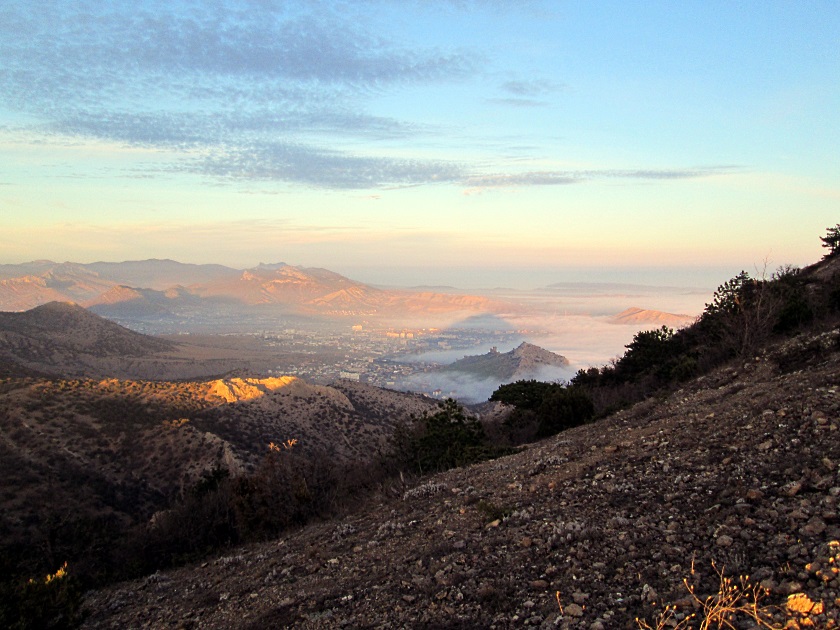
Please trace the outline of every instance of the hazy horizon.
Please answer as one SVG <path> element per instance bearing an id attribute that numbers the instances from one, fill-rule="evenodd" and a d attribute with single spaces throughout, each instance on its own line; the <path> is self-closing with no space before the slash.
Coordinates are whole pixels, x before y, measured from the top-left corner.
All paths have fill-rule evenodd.
<path id="1" fill-rule="evenodd" d="M 262 260 L 248 264 L 229 264 L 208 258 L 192 261 L 171 257 L 164 258 L 142 257 L 130 259 L 107 259 L 95 256 L 84 260 L 57 260 L 53 258 L 29 259 L 8 259 L 0 256 L 0 265 L 22 265 L 43 261 L 59 264 L 81 264 L 143 262 L 151 260 L 170 260 L 180 264 L 203 265 L 219 265 L 239 270 L 253 269 L 259 266 L 282 263 L 299 267 L 324 268 L 354 280 L 375 286 L 402 288 L 425 287 L 447 287 L 455 289 L 494 292 L 502 290 L 529 291 L 543 289 L 555 284 L 607 285 L 614 284 L 711 291 L 743 269 L 754 276 L 768 275 L 784 262 L 763 261 L 752 265 L 677 267 L 601 267 L 569 266 L 564 268 L 552 267 L 477 267 L 464 266 L 444 267 L 435 266 L 413 267 L 395 265 L 363 266 L 351 265 L 332 267 L 322 264 L 304 265 L 281 257 L 276 260 Z"/>

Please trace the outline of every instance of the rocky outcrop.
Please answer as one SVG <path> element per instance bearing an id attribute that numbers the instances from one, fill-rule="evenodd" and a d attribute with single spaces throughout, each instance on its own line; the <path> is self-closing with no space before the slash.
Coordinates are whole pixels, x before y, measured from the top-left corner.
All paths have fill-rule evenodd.
<path id="1" fill-rule="evenodd" d="M 448 372 L 459 372 L 482 378 L 495 378 L 502 382 L 507 382 L 518 379 L 529 378 L 534 378 L 538 373 L 546 368 L 567 368 L 569 364 L 568 358 L 523 341 L 517 348 L 505 353 L 500 353 L 494 349 L 486 354 L 477 356 L 467 356 L 451 364 L 444 369 Z"/>
<path id="2" fill-rule="evenodd" d="M 298 380 L 295 376 L 283 376 L 281 377 L 259 378 L 240 378 L 218 379 L 208 383 L 208 399 L 221 399 L 228 403 L 254 399 L 287 386 Z"/>

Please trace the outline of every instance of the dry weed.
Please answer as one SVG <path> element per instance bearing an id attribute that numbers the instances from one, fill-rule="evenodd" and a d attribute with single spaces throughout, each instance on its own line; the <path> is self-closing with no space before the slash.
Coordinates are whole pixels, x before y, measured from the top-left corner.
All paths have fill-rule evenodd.
<path id="1" fill-rule="evenodd" d="M 704 598 L 696 594 L 695 586 L 687 578 L 683 580 L 695 611 L 681 618 L 675 605 L 665 606 L 652 625 L 645 620 L 635 619 L 639 630 L 665 630 L 669 629 L 686 630 L 735 629 L 741 627 L 738 623 L 744 621 L 752 622 L 756 628 L 780 629 L 785 626 L 774 625 L 773 614 L 778 608 L 762 603 L 768 593 L 766 589 L 750 581 L 749 576 L 742 576 L 737 579 L 725 576 L 713 563 L 712 565 L 719 578 L 718 593 Z M 695 574 L 692 561 L 691 575 Z"/>

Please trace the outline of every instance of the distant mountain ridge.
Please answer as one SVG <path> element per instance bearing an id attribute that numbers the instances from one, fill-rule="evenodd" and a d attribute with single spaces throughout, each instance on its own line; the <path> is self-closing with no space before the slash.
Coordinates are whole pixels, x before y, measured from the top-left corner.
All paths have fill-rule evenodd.
<path id="1" fill-rule="evenodd" d="M 669 313 L 656 310 L 644 309 L 636 307 L 630 307 L 610 318 L 610 322 L 616 324 L 630 324 L 634 325 L 645 324 L 653 324 L 659 326 L 663 325 L 675 328 L 680 328 L 693 322 L 696 318 L 690 315 Z"/>
<path id="2" fill-rule="evenodd" d="M 504 309 L 503 305 L 486 297 L 429 291 L 381 289 L 348 278 L 326 269 L 298 267 L 283 263 L 261 264 L 251 269 L 239 270 L 219 265 L 199 265 L 152 259 L 117 263 L 101 262 L 84 264 L 37 261 L 16 265 L 0 265 L 0 311 L 22 311 L 53 301 L 72 301 L 87 307 L 106 317 L 149 317 L 185 319 L 206 312 L 237 309 L 241 312 L 256 308 L 284 313 L 332 317 L 463 312 L 467 315 Z"/>

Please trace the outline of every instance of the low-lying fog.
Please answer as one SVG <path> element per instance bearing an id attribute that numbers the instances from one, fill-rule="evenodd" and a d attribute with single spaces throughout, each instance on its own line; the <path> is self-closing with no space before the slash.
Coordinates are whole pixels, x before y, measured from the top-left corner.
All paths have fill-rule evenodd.
<path id="1" fill-rule="evenodd" d="M 653 321 L 634 321 L 630 323 L 614 323 L 613 317 L 631 307 L 671 314 L 689 316 L 683 321 L 688 324 L 703 311 L 705 304 L 711 300 L 713 289 L 639 286 L 611 284 L 579 284 L 569 283 L 535 291 L 496 290 L 490 296 L 523 305 L 521 311 L 487 319 L 486 328 L 520 331 L 504 345 L 487 343 L 465 349 L 439 350 L 402 357 L 403 361 L 421 364 L 448 365 L 464 357 L 485 354 L 495 345 L 500 353 L 508 352 L 526 341 L 567 358 L 570 363 L 568 368 L 551 368 L 521 377 L 540 380 L 565 382 L 580 369 L 603 365 L 623 354 L 625 347 L 639 331 L 659 328 L 664 324 Z M 468 374 L 443 371 L 432 371 L 412 375 L 401 382 L 401 388 L 422 391 L 440 390 L 440 396 L 452 396 L 467 403 L 485 401 L 500 384 L 497 380 L 477 378 Z M 481 325 L 479 320 L 470 322 L 470 326 Z"/>

